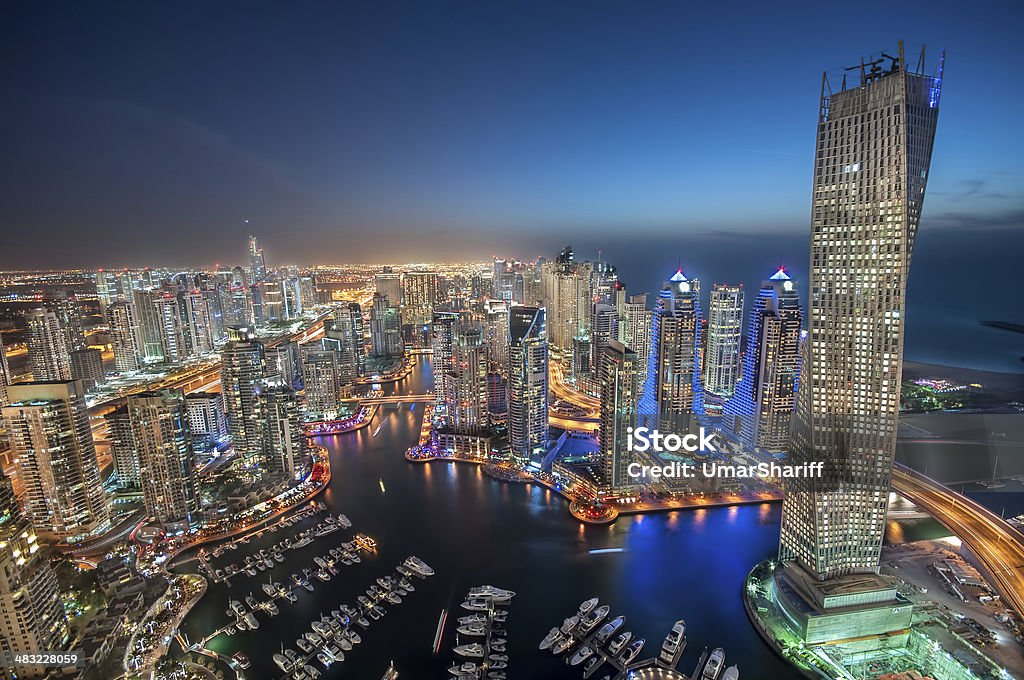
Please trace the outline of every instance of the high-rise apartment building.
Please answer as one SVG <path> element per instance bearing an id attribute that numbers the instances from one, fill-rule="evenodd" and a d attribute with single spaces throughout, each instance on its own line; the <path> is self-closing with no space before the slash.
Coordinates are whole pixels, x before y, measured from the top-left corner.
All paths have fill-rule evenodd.
<path id="1" fill-rule="evenodd" d="M 445 429 L 460 434 L 475 434 L 490 426 L 487 390 L 487 349 L 481 327 L 458 324 L 455 328 L 452 344 L 452 358 L 442 380 L 445 409 Z"/>
<path id="2" fill-rule="evenodd" d="M 780 566 L 776 571 L 776 600 L 808 645 L 858 640 L 857 651 L 890 646 L 907 637 L 914 607 L 899 596 L 894 584 L 878 574 L 889 499 L 899 417 L 907 278 L 927 182 L 937 120 L 942 68 L 941 60 L 935 77 L 924 74 L 924 51 L 914 71 L 907 67 L 901 42 L 897 56 L 861 63 L 859 82 L 832 89 L 825 75 L 820 105 L 813 179 L 807 345 L 801 363 L 790 449 L 793 464 L 823 463 L 822 476 L 787 480 L 780 537 Z"/>
<path id="3" fill-rule="evenodd" d="M 143 361 L 148 363 L 164 362 L 164 350 L 162 318 L 155 301 L 158 297 L 162 296 L 162 292 L 155 289 L 135 289 L 132 294 L 139 331 L 139 347 Z"/>
<path id="4" fill-rule="evenodd" d="M 307 345 L 302 348 L 302 360 L 303 382 L 307 419 L 312 420 L 331 420 L 337 417 L 342 380 L 338 351 L 331 348 L 332 343 L 328 337 L 321 345 Z"/>
<path id="5" fill-rule="evenodd" d="M 304 430 L 301 403 L 298 393 L 290 387 L 277 382 L 263 384 L 259 395 L 263 432 L 262 439 L 264 443 L 263 467 L 266 472 L 275 475 L 283 475 L 288 481 L 298 481 L 308 474 L 311 463 L 307 441 Z"/>
<path id="6" fill-rule="evenodd" d="M 386 297 L 394 305 L 399 307 L 402 303 L 402 283 L 401 274 L 394 272 L 392 268 L 385 266 L 382 271 L 375 276 L 375 293 Z"/>
<path id="7" fill-rule="evenodd" d="M 599 368 L 601 416 L 599 430 L 599 438 L 602 476 L 606 491 L 618 493 L 634 485 L 627 473 L 627 468 L 632 459 L 631 451 L 627 444 L 628 431 L 636 425 L 637 406 L 640 386 L 638 379 L 638 356 L 617 340 L 608 341 L 600 358 Z"/>
<path id="8" fill-rule="evenodd" d="M 107 316 L 113 348 L 116 368 L 118 372 L 128 372 L 137 370 L 141 367 L 142 353 L 140 347 L 140 331 L 134 303 L 126 300 L 120 300 L 110 304 L 106 309 Z"/>
<path id="9" fill-rule="evenodd" d="M 41 650 L 58 651 L 64 649 L 70 638 L 69 626 L 63 607 L 57 579 L 46 552 L 42 550 L 32 525 L 20 510 L 9 479 L 0 471 L 0 652 L 7 654 L 35 654 Z M 41 666 L 20 666 L 15 677 L 13 668 L 0 669 L 0 677 L 42 679 L 52 670 Z"/>
<path id="10" fill-rule="evenodd" d="M 373 300 L 373 305 L 370 312 L 370 327 L 371 355 L 377 357 L 400 357 L 404 352 L 404 343 L 402 335 L 402 318 L 399 308 L 391 303 L 388 297 L 375 293 Z"/>
<path id="11" fill-rule="evenodd" d="M 740 368 L 740 346 L 742 330 L 742 316 L 744 301 L 743 285 L 714 284 L 710 297 L 705 356 L 703 364 L 704 374 L 704 390 L 706 395 L 713 395 L 721 400 L 732 396 L 739 376 Z"/>
<path id="12" fill-rule="evenodd" d="M 72 351 L 70 355 L 71 371 L 71 380 L 81 380 L 86 391 L 93 391 L 99 385 L 106 383 L 106 376 L 103 365 L 102 350 L 95 348 L 86 348 Z"/>
<path id="13" fill-rule="evenodd" d="M 163 292 L 152 300 L 158 321 L 163 361 L 167 363 L 175 363 L 182 362 L 190 354 L 186 345 L 179 300 L 172 292 Z"/>
<path id="14" fill-rule="evenodd" d="M 66 381 L 71 379 L 70 350 L 66 334 L 62 327 L 57 313 L 44 308 L 35 308 L 26 313 L 29 364 L 35 381 Z"/>
<path id="15" fill-rule="evenodd" d="M 254 283 L 262 281 L 266 275 L 266 267 L 263 249 L 262 249 L 256 236 L 250 235 L 248 238 L 248 247 L 250 266 L 249 268 L 250 282 Z"/>
<path id="16" fill-rule="evenodd" d="M 695 416 L 702 408 L 700 376 L 700 309 L 697 285 L 686 278 L 680 269 L 667 281 L 660 292 L 652 314 L 647 373 L 637 414 L 645 426 L 680 435 L 695 427 Z"/>
<path id="17" fill-rule="evenodd" d="M 759 448 L 774 452 L 784 452 L 788 446 L 790 422 L 795 401 L 802 317 L 796 285 L 782 268 L 763 283 L 751 310 L 747 330 L 747 346 L 744 354 L 742 376 L 731 399 L 725 402 L 723 423 L 748 450 Z"/>
<path id="18" fill-rule="evenodd" d="M 139 465 L 139 474 L 147 516 L 170 530 L 186 530 L 198 520 L 198 496 L 195 477 L 195 470 L 184 395 L 181 390 L 162 390 L 158 392 L 145 392 L 129 396 L 126 404 L 132 432 L 132 439 Z"/>
<path id="19" fill-rule="evenodd" d="M 528 461 L 532 455 L 546 452 L 549 432 L 548 421 L 548 345 L 545 324 L 545 312 L 543 308 L 514 306 L 509 311 L 508 428 L 512 456 L 520 463 Z"/>
<path id="20" fill-rule="evenodd" d="M 108 518 L 108 508 L 100 477 L 83 386 L 79 381 L 18 383 L 9 387 L 9 404 L 3 408 L 3 416 L 8 430 L 20 481 L 24 489 L 24 508 L 38 534 L 61 540 L 74 541 L 104 526 Z"/>
<path id="21" fill-rule="evenodd" d="M 652 317 L 652 313 L 647 307 L 647 293 L 630 296 L 622 301 L 619 307 L 619 341 L 638 355 L 638 378 L 641 386 L 645 385 L 647 373 Z"/>
<path id="22" fill-rule="evenodd" d="M 224 406 L 224 400 L 221 394 L 210 392 L 193 392 L 185 396 L 186 417 L 188 421 L 190 435 L 194 441 L 212 443 L 221 441 L 229 434 Z"/>
<path id="23" fill-rule="evenodd" d="M 221 385 L 228 425 L 236 453 L 247 459 L 254 459 L 263 455 L 264 448 L 263 443 L 262 413 L 258 396 L 260 383 L 266 375 L 267 367 L 264 346 L 256 337 L 254 330 L 248 327 L 233 327 L 228 330 L 228 342 L 222 349 Z"/>

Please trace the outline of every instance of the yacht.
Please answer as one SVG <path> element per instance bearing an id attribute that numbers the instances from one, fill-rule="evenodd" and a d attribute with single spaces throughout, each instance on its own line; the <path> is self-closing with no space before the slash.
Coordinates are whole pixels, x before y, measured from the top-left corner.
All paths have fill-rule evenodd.
<path id="1" fill-rule="evenodd" d="M 339 530 L 340 528 L 337 524 L 328 524 L 318 528 L 314 531 L 314 535 L 318 537 L 322 537 L 330 534 Z"/>
<path id="2" fill-rule="evenodd" d="M 310 631 L 306 631 L 308 632 L 303 633 L 303 637 L 314 647 L 319 647 L 323 645 L 324 641 L 319 635 Z"/>
<path id="3" fill-rule="evenodd" d="M 250 630 L 255 630 L 259 628 L 259 622 L 252 613 L 248 613 L 244 616 L 244 620 Z"/>
<path id="4" fill-rule="evenodd" d="M 308 664 L 303 666 L 303 669 L 308 676 L 313 680 L 317 680 L 320 676 L 320 672 L 314 667 Z"/>
<path id="5" fill-rule="evenodd" d="M 457 632 L 463 635 L 472 636 L 483 636 L 487 633 L 485 627 L 481 624 L 469 624 L 457 627 Z"/>
<path id="6" fill-rule="evenodd" d="M 351 629 L 347 629 L 345 634 L 347 638 L 351 641 L 353 645 L 359 644 L 361 643 L 361 639 L 357 632 Z"/>
<path id="7" fill-rule="evenodd" d="M 701 676 L 702 680 L 717 680 L 722 671 L 724 663 L 725 655 L 723 648 L 715 648 L 712 652 L 704 666 L 703 672 Z"/>
<path id="8" fill-rule="evenodd" d="M 393 604 L 399 604 L 402 602 L 402 598 L 395 592 L 391 592 L 386 595 L 386 599 Z"/>
<path id="9" fill-rule="evenodd" d="M 318 566 L 322 568 L 327 568 L 327 563 L 322 556 L 315 556 L 314 559 L 314 563 Z"/>
<path id="10" fill-rule="evenodd" d="M 739 672 L 737 666 L 733 665 L 726 669 L 723 674 L 721 680 L 739 680 Z"/>
<path id="11" fill-rule="evenodd" d="M 359 533 L 361 534 L 356 534 L 355 539 L 356 544 L 361 548 L 368 551 L 372 551 L 376 549 L 376 542 L 369 536 Z"/>
<path id="12" fill-rule="evenodd" d="M 579 608 L 579 615 L 582 617 L 589 613 L 599 603 L 599 599 L 595 597 L 587 600 L 582 603 Z"/>
<path id="13" fill-rule="evenodd" d="M 244 568 L 244 572 L 249 576 L 256 576 L 257 572 L 255 568 L 251 566 L 248 566 Z"/>
<path id="14" fill-rule="evenodd" d="M 482 645 L 478 643 L 473 643 L 471 644 L 463 645 L 455 647 L 453 651 L 460 656 L 469 657 L 483 657 L 484 653 L 484 649 Z"/>
<path id="15" fill-rule="evenodd" d="M 303 588 L 310 592 L 314 592 L 314 587 L 310 584 L 308 580 L 304 580 L 301 584 Z"/>
<path id="16" fill-rule="evenodd" d="M 409 592 L 414 592 L 415 588 L 411 582 L 407 578 L 403 578 L 399 580 L 399 586 Z"/>
<path id="17" fill-rule="evenodd" d="M 588 645 L 583 645 L 568 661 L 569 665 L 578 665 L 594 654 L 594 650 Z"/>
<path id="18" fill-rule="evenodd" d="M 271 616 L 275 616 L 279 613 L 279 609 L 275 603 L 270 599 L 266 604 L 266 609 Z"/>
<path id="19" fill-rule="evenodd" d="M 375 621 L 382 619 L 382 614 L 380 614 L 377 607 L 373 607 L 367 612 L 370 618 Z"/>
<path id="20" fill-rule="evenodd" d="M 262 585 L 262 589 L 268 596 L 272 597 L 276 596 L 278 592 L 271 583 L 267 583 Z"/>
<path id="21" fill-rule="evenodd" d="M 574 638 L 568 635 L 556 641 L 552 646 L 551 650 L 554 655 L 560 655 L 569 649 L 575 642 Z"/>
<path id="22" fill-rule="evenodd" d="M 289 673 L 292 671 L 293 665 L 283 654 L 275 653 L 273 656 L 273 660 L 282 672 Z"/>
<path id="23" fill-rule="evenodd" d="M 678 620 L 674 625 L 664 640 L 661 652 L 659 657 L 663 662 L 670 663 L 680 649 L 680 643 L 685 640 L 685 620 Z"/>
<path id="24" fill-rule="evenodd" d="M 405 560 L 404 565 L 420 576 L 427 577 L 434 575 L 434 570 L 428 565 L 416 556 L 410 556 Z"/>
<path id="25" fill-rule="evenodd" d="M 291 649 L 284 649 L 283 654 L 293 665 L 299 661 L 299 657 L 298 653 Z"/>
<path id="26" fill-rule="evenodd" d="M 344 632 L 336 636 L 337 644 L 341 650 L 347 651 L 351 651 L 353 645 L 351 641 L 345 636 Z"/>
<path id="27" fill-rule="evenodd" d="M 364 629 L 368 629 L 371 623 L 363 616 L 361 616 L 356 619 L 356 623 Z"/>
<path id="28" fill-rule="evenodd" d="M 602 645 L 610 639 L 618 630 L 624 622 L 624 616 L 617 616 L 617 617 L 603 626 L 594 637 L 594 641 L 596 645 Z"/>
<path id="29" fill-rule="evenodd" d="M 563 634 L 567 634 L 579 623 L 580 617 L 576 615 L 566 618 L 560 628 L 560 630 Z"/>
<path id="30" fill-rule="evenodd" d="M 616 656 L 625 646 L 630 640 L 632 636 L 631 632 L 627 631 L 618 636 L 608 647 L 608 652 L 609 656 Z"/>
<path id="31" fill-rule="evenodd" d="M 469 597 L 489 597 L 496 602 L 509 602 L 516 593 L 512 591 L 499 588 L 489 585 L 485 585 L 469 589 Z"/>
<path id="32" fill-rule="evenodd" d="M 624 666 L 628 666 L 639 654 L 644 645 L 645 641 L 643 639 L 639 639 L 632 642 L 620 656 L 620 661 Z"/>
<path id="33" fill-rule="evenodd" d="M 284 591 L 284 597 L 291 603 L 297 602 L 297 596 L 290 590 Z"/>
<path id="34" fill-rule="evenodd" d="M 296 550 L 306 546 L 312 543 L 312 537 L 304 536 L 290 546 L 291 549 Z"/>
<path id="35" fill-rule="evenodd" d="M 299 649 L 307 654 L 313 653 L 313 648 L 306 639 L 302 638 L 296 639 L 296 645 Z"/>
<path id="36" fill-rule="evenodd" d="M 317 659 L 325 668 L 329 668 L 332 663 L 333 663 L 333 659 L 324 652 L 319 652 L 316 657 Z"/>
<path id="37" fill-rule="evenodd" d="M 246 596 L 245 599 L 246 605 L 251 609 L 255 609 L 257 606 L 257 602 L 253 595 L 249 594 L 251 595 Z"/>
<path id="38" fill-rule="evenodd" d="M 278 552 L 276 552 L 273 556 L 274 560 L 279 563 L 283 563 L 285 560 L 282 554 Z"/>
<path id="39" fill-rule="evenodd" d="M 472 614 L 474 615 L 464 616 L 459 618 L 457 622 L 461 625 L 478 624 L 483 624 L 487 623 L 487 617 L 483 615 L 479 614 Z"/>
<path id="40" fill-rule="evenodd" d="M 396 567 L 396 571 L 404 577 L 408 578 L 413 575 L 413 571 L 407 567 L 403 564 Z"/>
<path id="41" fill-rule="evenodd" d="M 450 673 L 458 677 L 466 677 L 479 678 L 479 668 L 475 663 L 469 662 L 465 662 L 460 665 L 456 664 L 449 668 Z"/>
<path id="42" fill-rule="evenodd" d="M 334 635 L 323 622 L 319 621 L 312 622 L 312 626 L 313 631 L 320 635 L 321 637 L 326 638 Z"/>
<path id="43" fill-rule="evenodd" d="M 344 529 L 351 528 L 352 524 L 348 517 L 343 513 L 338 515 L 338 521 Z"/>
<path id="44" fill-rule="evenodd" d="M 586 616 L 580 623 L 580 629 L 583 634 L 587 634 L 602 621 L 603 621 L 610 611 L 610 607 L 607 605 L 602 605 Z"/>
<path id="45" fill-rule="evenodd" d="M 327 582 L 331 580 L 330 574 L 324 569 L 320 569 L 314 574 L 318 579 L 323 582 Z"/>
<path id="46" fill-rule="evenodd" d="M 240 602 L 236 600 L 230 600 L 229 603 L 230 610 L 238 617 L 243 617 L 246 613 L 244 608 Z"/>
<path id="47" fill-rule="evenodd" d="M 585 663 L 583 670 L 584 677 L 588 677 L 593 672 L 596 667 L 602 663 L 603 659 L 599 656 L 595 656 Z"/>
<path id="48" fill-rule="evenodd" d="M 485 611 L 489 609 L 491 605 L 488 600 L 481 598 L 472 598 L 463 602 L 461 605 L 464 609 L 471 611 Z"/>

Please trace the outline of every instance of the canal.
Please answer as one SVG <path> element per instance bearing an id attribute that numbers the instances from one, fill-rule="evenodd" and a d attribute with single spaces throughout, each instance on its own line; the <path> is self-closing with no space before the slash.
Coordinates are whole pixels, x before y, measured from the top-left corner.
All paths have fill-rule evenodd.
<path id="1" fill-rule="evenodd" d="M 378 542 L 378 550 L 324 584 L 313 578 L 315 593 L 297 590 L 298 603 L 278 602 L 282 613 L 272 618 L 259 613 L 260 629 L 215 638 L 208 646 L 226 654 L 241 650 L 251 658 L 250 679 L 282 676 L 270 657 L 283 646 L 295 649 L 295 639 L 323 614 L 355 599 L 410 554 L 420 556 L 437 571 L 428 581 L 414 580 L 416 590 L 360 635 L 364 639 L 323 677 L 377 680 L 392 659 L 403 678 L 443 678 L 454 661 L 455 618 L 468 614 L 459 606 L 471 585 L 491 584 L 517 591 L 509 612 L 508 677 L 530 679 L 580 678 L 580 671 L 536 648 L 542 637 L 587 598 L 596 596 L 626 618 L 625 628 L 648 641 L 641 659 L 654 655 L 675 619 L 686 618 L 689 643 L 679 669 L 690 673 L 703 648 L 724 647 L 728 664 L 738 664 L 742 678 L 772 680 L 796 676 L 759 638 L 744 613 L 740 591 L 749 567 L 776 552 L 781 506 L 769 504 L 620 518 L 612 527 L 584 527 L 569 516 L 564 499 L 541 487 L 508 484 L 491 479 L 475 466 L 440 462 L 411 465 L 402 454 L 418 437 L 423 403 L 382 406 L 373 424 L 356 432 L 319 440 L 330 451 L 333 473 L 330 488 L 320 496 L 333 513 L 345 512 L 355 525 L 286 554 L 287 561 L 253 578 L 240 573 L 228 585 L 215 583 L 181 627 L 192 641 L 227 623 L 228 599 L 266 598 L 261 588 L 270 573 L 282 584 L 326 550 L 350 539 L 354 531 L 366 532 Z M 316 523 L 316 519 L 267 535 L 217 559 L 217 566 L 244 560 L 244 556 Z M 417 394 L 432 388 L 428 357 L 422 357 L 411 375 L 385 392 Z M 439 653 L 432 652 L 435 632 L 442 609 L 450 613 Z"/>

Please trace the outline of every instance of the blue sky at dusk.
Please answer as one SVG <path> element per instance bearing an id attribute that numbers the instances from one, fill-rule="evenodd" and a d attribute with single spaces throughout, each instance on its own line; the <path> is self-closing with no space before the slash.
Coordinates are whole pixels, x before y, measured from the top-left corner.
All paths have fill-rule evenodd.
<path id="1" fill-rule="evenodd" d="M 912 55 L 920 43 L 948 50 L 945 88 L 923 230 L 1019 230 L 1023 218 L 1020 59 L 1020 3 L 810 4 L 779 9 L 774 3 L 591 2 L 225 3 L 100 3 L 8 3 L 3 18 L 2 130 L 6 142 L 0 191 L 4 225 L 3 266 L 175 264 L 238 258 L 247 218 L 278 262 L 378 261 L 483 256 L 505 249 L 528 258 L 571 240 L 581 250 L 613 252 L 626 236 L 648 238 L 683 251 L 689 238 L 807 233 L 811 162 L 821 72 L 854 64 L 862 54 L 892 49 L 903 36 Z M 57 235 L 44 251 L 35 246 L 38 229 Z"/>

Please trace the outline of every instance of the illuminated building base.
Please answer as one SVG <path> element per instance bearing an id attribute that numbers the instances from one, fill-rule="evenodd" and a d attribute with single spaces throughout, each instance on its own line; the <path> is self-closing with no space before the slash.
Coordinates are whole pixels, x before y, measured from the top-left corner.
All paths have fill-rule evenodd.
<path id="1" fill-rule="evenodd" d="M 863 651 L 905 645 L 911 624 L 913 605 L 897 593 L 895 586 L 877 574 L 856 574 L 819 582 L 795 563 L 787 563 L 777 567 L 774 574 L 776 600 L 780 609 L 790 621 L 806 645 L 837 644 Z"/>

